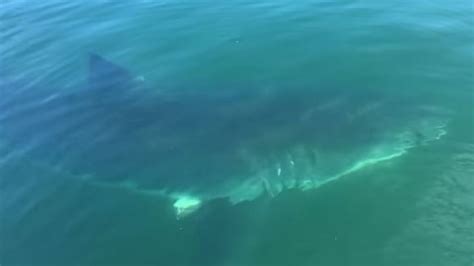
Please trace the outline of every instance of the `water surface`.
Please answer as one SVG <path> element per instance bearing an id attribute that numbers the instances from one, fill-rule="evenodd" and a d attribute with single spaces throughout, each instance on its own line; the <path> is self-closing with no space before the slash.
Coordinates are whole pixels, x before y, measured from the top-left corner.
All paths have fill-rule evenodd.
<path id="1" fill-rule="evenodd" d="M 0 215 L 0 264 L 5 265 L 135 265 L 139 264 L 162 265 L 467 265 L 473 262 L 474 164 L 473 66 L 474 16 L 470 1 L 397 1 L 392 3 L 333 1 L 229 1 L 136 1 L 132 3 L 61 1 L 44 2 L 12 1 L 0 4 Z M 91 53 L 103 57 L 105 64 L 90 64 Z M 182 214 L 182 202 L 199 207 Z"/>

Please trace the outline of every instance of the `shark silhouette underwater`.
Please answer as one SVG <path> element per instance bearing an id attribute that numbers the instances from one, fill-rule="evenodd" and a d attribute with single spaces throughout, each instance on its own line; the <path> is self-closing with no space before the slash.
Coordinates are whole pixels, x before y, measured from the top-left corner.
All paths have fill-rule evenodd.
<path id="1" fill-rule="evenodd" d="M 90 54 L 88 79 L 79 89 L 60 91 L 44 95 L 31 88 L 25 89 L 15 81 L 4 81 L 0 83 L 2 94 L 0 101 L 0 142 L 8 154 L 21 154 L 22 158 L 31 158 L 62 169 L 89 182 L 100 185 L 122 186 L 144 193 L 156 193 L 173 198 L 178 218 L 197 210 L 203 201 L 221 197 L 227 198 L 234 203 L 255 198 L 263 193 L 275 195 L 286 188 L 312 188 L 372 164 L 399 156 L 416 146 L 427 145 L 446 133 L 447 115 L 395 93 L 382 90 L 318 89 L 297 89 L 249 90 L 229 89 L 160 93 L 147 87 L 143 79 L 134 77 L 130 71 L 95 54 Z"/>

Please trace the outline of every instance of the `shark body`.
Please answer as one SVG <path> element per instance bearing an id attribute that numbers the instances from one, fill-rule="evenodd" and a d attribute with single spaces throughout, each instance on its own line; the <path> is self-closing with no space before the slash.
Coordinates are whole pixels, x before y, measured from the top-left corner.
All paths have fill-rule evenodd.
<path id="1" fill-rule="evenodd" d="M 446 131 L 446 115 L 429 108 L 422 108 L 410 100 L 382 90 L 313 89 L 245 90 L 221 90 L 163 94 L 150 92 L 141 78 L 137 78 L 124 68 L 109 61 L 93 53 L 89 58 L 89 71 L 87 83 L 79 89 L 45 96 L 39 96 L 13 82 L 1 82 L 0 89 L 4 95 L 0 100 L 0 139 L 6 155 L 15 153 L 66 169 L 69 173 L 99 184 L 115 184 L 129 187 L 138 191 L 154 191 L 174 197 L 178 216 L 193 211 L 205 200 L 224 196 L 235 202 L 252 199 L 264 192 L 274 195 L 286 188 L 299 187 L 304 188 L 313 187 L 360 168 L 364 165 L 399 156 L 412 147 L 423 145 L 440 138 Z"/>

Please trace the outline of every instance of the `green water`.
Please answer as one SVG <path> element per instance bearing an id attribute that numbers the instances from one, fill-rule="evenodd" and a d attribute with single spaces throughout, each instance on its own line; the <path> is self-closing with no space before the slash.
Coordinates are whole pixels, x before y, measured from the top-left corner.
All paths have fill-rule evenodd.
<path id="1" fill-rule="evenodd" d="M 6 1 L 0 3 L 0 265 L 291 265 L 473 265 L 474 256 L 474 7 L 470 1 L 358 1 L 190 1 L 53 1 L 42 2 Z M 185 96 L 175 101 L 180 108 L 170 107 L 157 121 L 164 125 L 183 118 L 184 125 L 165 130 L 188 145 L 186 151 L 164 153 L 151 148 L 163 133 L 164 126 L 132 130 L 155 116 L 113 103 L 104 108 L 75 109 L 63 117 L 61 111 L 92 101 L 96 94 L 56 102 L 50 99 L 78 91 L 87 78 L 87 59 L 92 51 L 130 70 L 147 88 L 138 98 L 144 105 L 166 96 Z M 200 208 L 187 216 L 177 217 L 172 193 L 153 193 L 162 188 L 203 198 Z M 398 133 L 415 131 L 408 146 L 395 140 Z M 403 155 L 357 166 L 402 151 Z M 314 164 L 309 151 L 317 149 L 320 155 Z M 188 140 L 200 132 L 205 136 L 196 143 Z M 160 175 L 172 172 L 177 175 L 165 180 Z M 377 158 L 368 151 L 383 149 Z M 437 139 L 438 125 L 446 134 Z M 139 115 L 143 120 L 124 123 Z M 128 133 L 141 137 L 134 143 Z M 126 101 L 138 95 L 125 94 Z M 238 127 L 227 127 L 229 121 Z M 242 162 L 240 149 L 245 150 Z"/>

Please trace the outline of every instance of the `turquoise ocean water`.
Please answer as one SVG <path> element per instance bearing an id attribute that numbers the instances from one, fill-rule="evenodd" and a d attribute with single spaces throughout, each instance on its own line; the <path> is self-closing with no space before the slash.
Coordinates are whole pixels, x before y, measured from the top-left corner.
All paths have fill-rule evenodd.
<path id="1" fill-rule="evenodd" d="M 474 265 L 474 7 L 471 1 L 264 1 L 153 1 L 19 1 L 0 1 L 0 265 L 289 265 Z"/>

